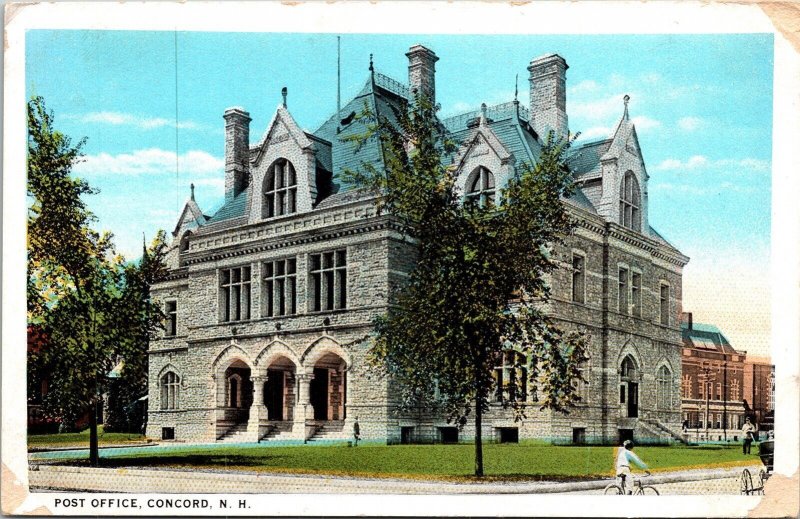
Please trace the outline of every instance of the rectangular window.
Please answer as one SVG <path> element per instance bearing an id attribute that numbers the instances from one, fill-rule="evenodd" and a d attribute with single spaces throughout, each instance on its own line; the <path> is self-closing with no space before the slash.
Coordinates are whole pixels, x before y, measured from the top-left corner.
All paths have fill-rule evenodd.
<path id="1" fill-rule="evenodd" d="M 167 301 L 165 311 L 166 316 L 165 331 L 166 336 L 175 336 L 177 333 L 177 301 Z"/>
<path id="2" fill-rule="evenodd" d="M 585 257 L 573 253 L 572 266 L 572 301 L 581 303 L 585 303 L 585 293 L 584 289 L 585 281 Z"/>
<path id="3" fill-rule="evenodd" d="M 347 307 L 347 284 L 346 249 L 318 254 L 311 254 L 310 259 L 310 275 L 311 279 L 310 292 L 311 311 L 325 311 L 337 309 L 343 309 Z"/>
<path id="4" fill-rule="evenodd" d="M 641 274 L 636 272 L 632 272 L 631 277 L 631 292 L 633 309 L 633 315 L 636 317 L 641 317 Z"/>
<path id="5" fill-rule="evenodd" d="M 662 325 L 669 325 L 669 286 L 662 283 L 660 286 L 660 321 Z"/>
<path id="6" fill-rule="evenodd" d="M 264 263 L 263 315 L 269 317 L 275 316 L 292 315 L 296 314 L 296 259 L 291 258 Z"/>
<path id="7" fill-rule="evenodd" d="M 251 302 L 250 298 L 251 282 L 251 268 L 248 266 L 221 270 L 220 311 L 220 317 L 223 322 L 246 320 L 250 319 L 250 312 Z"/>
<path id="8" fill-rule="evenodd" d="M 618 307 L 618 311 L 623 314 L 629 314 L 628 301 L 628 269 L 620 267 L 619 270 L 619 276 Z"/>
<path id="9" fill-rule="evenodd" d="M 174 427 L 162 427 L 162 440 L 174 440 L 175 438 L 175 431 Z"/>

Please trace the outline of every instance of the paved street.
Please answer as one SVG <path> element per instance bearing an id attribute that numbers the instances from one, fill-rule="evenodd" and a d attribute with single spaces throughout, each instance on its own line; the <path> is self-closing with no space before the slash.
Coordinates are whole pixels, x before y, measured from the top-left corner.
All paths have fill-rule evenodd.
<path id="1" fill-rule="evenodd" d="M 723 494 L 740 495 L 740 480 L 738 476 L 715 479 L 654 484 L 660 495 L 702 495 Z M 603 489 L 595 489 L 595 490 L 571 492 L 565 492 L 569 494 L 603 494 Z"/>
<path id="2" fill-rule="evenodd" d="M 198 492 L 231 493 L 345 493 L 365 494 L 374 493 L 399 494 L 474 494 L 483 493 L 506 494 L 544 493 L 600 493 L 611 480 L 568 482 L 513 482 L 461 483 L 399 479 L 387 479 L 235 472 L 217 472 L 190 470 L 161 470 L 134 468 L 116 469 L 95 469 L 79 467 L 42 465 L 29 472 L 31 489 L 53 489 L 120 492 L 189 493 Z M 679 471 L 654 475 L 650 480 L 662 494 L 739 494 L 738 478 L 742 467 L 724 469 Z"/>

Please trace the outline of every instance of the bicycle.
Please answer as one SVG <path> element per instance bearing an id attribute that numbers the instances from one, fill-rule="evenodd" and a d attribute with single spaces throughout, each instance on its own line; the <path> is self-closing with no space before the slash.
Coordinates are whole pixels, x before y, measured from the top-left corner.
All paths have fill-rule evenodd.
<path id="1" fill-rule="evenodd" d="M 626 477 L 625 473 L 618 476 L 620 480 L 620 484 L 612 483 L 605 487 L 604 492 L 605 495 L 623 495 L 627 494 L 626 483 L 625 485 Z M 642 485 L 641 480 L 634 480 L 634 490 L 632 491 L 632 495 L 660 495 L 658 491 L 655 487 L 648 485 Z M 648 477 L 651 474 L 647 473 Z"/>

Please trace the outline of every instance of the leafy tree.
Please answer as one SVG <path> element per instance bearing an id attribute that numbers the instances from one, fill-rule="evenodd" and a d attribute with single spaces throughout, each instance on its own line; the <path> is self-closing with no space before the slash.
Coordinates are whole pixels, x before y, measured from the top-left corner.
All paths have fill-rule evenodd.
<path id="1" fill-rule="evenodd" d="M 119 361 L 126 362 L 133 377 L 140 376 L 145 358 L 143 343 L 159 324 L 162 316 L 159 309 L 149 299 L 149 284 L 160 274 L 164 235 L 160 232 L 139 265 L 126 265 L 123 257 L 115 253 L 110 232 L 101 234 L 90 228 L 95 219 L 81 196 L 96 193 L 85 181 L 71 177 L 71 169 L 80 159 L 83 139 L 74 147 L 68 137 L 54 129 L 52 112 L 48 112 L 41 97 L 33 97 L 28 104 L 28 195 L 32 201 L 28 213 L 28 304 L 29 324 L 36 324 L 47 338 L 46 346 L 29 357 L 30 368 L 47 374 L 49 391 L 42 401 L 45 412 L 63 423 L 72 423 L 88 411 L 90 431 L 90 462 L 96 466 L 99 462 L 96 408 L 108 384 L 108 374 Z"/>
<path id="2" fill-rule="evenodd" d="M 388 314 L 377 320 L 372 359 L 396 384 L 403 408 L 440 408 L 462 426 L 473 412 L 475 427 L 475 475 L 483 476 L 481 423 L 495 387 L 494 369 L 502 363 L 503 355 L 512 356 L 516 375 L 505 385 L 505 405 L 512 407 L 518 420 L 524 416 L 528 395 L 542 407 L 565 412 L 579 399 L 572 383 L 582 378 L 577 365 L 585 359 L 585 341 L 580 334 L 561 331 L 548 316 L 546 306 L 550 293 L 546 278 L 556 267 L 549 250 L 572 231 L 573 225 L 561 199 L 572 194 L 573 180 L 564 158 L 571 142 L 549 136 L 536 163 L 524 165 L 502 192 L 499 203 L 465 203 L 455 186 L 456 172 L 446 160 L 456 147 L 436 117 L 436 107 L 425 97 L 417 94 L 407 111 L 396 110 L 394 121 L 366 110 L 361 116 L 367 123 L 367 134 L 354 138 L 361 144 L 372 138 L 380 139 L 386 166 L 384 170 L 365 163 L 360 170 L 346 173 L 350 181 L 375 193 L 378 207 L 397 218 L 418 249 L 416 265 Z"/>

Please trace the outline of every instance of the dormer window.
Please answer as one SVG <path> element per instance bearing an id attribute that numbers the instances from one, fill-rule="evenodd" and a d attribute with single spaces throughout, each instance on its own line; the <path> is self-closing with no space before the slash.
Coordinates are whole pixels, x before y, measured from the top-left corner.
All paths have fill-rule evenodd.
<path id="1" fill-rule="evenodd" d="M 285 159 L 278 159 L 270 166 L 265 179 L 264 189 L 263 208 L 262 212 L 263 218 L 270 218 L 295 213 L 297 209 L 296 203 L 297 197 L 297 181 L 295 169 L 291 162 Z"/>
<path id="2" fill-rule="evenodd" d="M 620 206 L 619 223 L 625 227 L 637 231 L 641 230 L 640 200 L 641 200 L 638 182 L 632 171 L 626 172 L 622 183 L 620 197 Z"/>
<path id="3" fill-rule="evenodd" d="M 481 207 L 485 207 L 494 205 L 495 188 L 495 181 L 494 176 L 491 171 L 486 168 L 481 166 L 474 171 L 467 182 L 467 187 L 465 197 L 465 203 L 477 204 Z"/>

